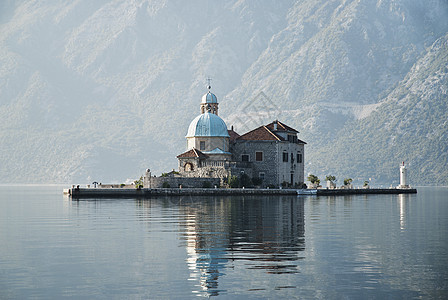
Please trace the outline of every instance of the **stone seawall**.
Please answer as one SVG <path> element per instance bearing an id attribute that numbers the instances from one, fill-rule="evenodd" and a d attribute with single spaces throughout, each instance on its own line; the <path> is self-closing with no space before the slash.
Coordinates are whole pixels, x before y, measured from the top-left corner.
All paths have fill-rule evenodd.
<path id="1" fill-rule="evenodd" d="M 145 188 L 141 189 L 129 188 L 72 188 L 64 191 L 64 193 L 68 194 L 73 198 L 148 198 L 156 196 L 174 196 L 189 195 L 196 196 L 205 195 L 216 196 L 225 195 L 229 196 L 234 195 L 296 195 L 300 194 L 304 195 L 329 196 L 351 195 L 372 194 L 402 194 L 417 193 L 417 189 L 330 189 L 305 190 L 289 189 L 242 189 L 206 188 L 165 188 L 149 189 Z"/>
<path id="2" fill-rule="evenodd" d="M 156 189 L 163 188 L 165 184 L 167 188 L 172 188 L 176 189 L 180 186 L 187 188 L 202 188 L 206 186 L 211 187 L 220 186 L 220 178 L 208 178 L 186 177 L 151 177 L 149 185 L 152 189 Z"/>
<path id="3" fill-rule="evenodd" d="M 73 198 L 143 198 L 149 198 L 153 196 L 168 196 L 191 195 L 239 195 L 297 195 L 297 190 L 289 189 L 234 189 L 212 188 L 169 188 L 145 189 L 147 188 L 139 189 L 109 188 L 72 188 L 65 191 Z"/>

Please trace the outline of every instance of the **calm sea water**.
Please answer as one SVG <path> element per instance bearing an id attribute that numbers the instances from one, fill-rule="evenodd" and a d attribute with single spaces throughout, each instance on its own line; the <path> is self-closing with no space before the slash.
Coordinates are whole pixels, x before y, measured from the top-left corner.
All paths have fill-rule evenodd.
<path id="1" fill-rule="evenodd" d="M 284 298 L 316 299 L 377 299 L 448 298 L 448 188 L 419 188 L 417 195 L 384 195 L 325 197 L 202 197 L 162 198 L 144 200 L 130 199 L 109 199 L 73 201 L 62 195 L 62 187 L 17 187 L 0 186 L 0 299 L 126 299 L 184 299 L 215 296 L 236 299 Z"/>

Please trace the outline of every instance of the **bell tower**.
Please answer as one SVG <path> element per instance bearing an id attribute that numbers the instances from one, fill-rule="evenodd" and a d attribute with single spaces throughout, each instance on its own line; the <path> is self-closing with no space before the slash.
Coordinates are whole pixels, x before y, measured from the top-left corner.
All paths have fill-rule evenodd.
<path id="1" fill-rule="evenodd" d="M 218 115 L 218 104 L 217 97 L 212 93 L 211 92 L 211 87 L 210 83 L 211 79 L 209 77 L 208 80 L 208 91 L 202 98 L 201 104 L 200 106 L 201 114 L 203 114 L 206 112 L 212 113 L 216 115 Z"/>

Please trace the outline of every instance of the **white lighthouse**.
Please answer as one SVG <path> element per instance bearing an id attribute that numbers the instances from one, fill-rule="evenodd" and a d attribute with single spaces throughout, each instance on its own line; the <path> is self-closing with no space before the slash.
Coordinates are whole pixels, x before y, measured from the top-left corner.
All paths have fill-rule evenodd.
<path id="1" fill-rule="evenodd" d="M 404 160 L 400 166 L 400 185 L 396 188 L 410 188 L 410 187 L 407 183 L 407 170 L 404 162 Z"/>

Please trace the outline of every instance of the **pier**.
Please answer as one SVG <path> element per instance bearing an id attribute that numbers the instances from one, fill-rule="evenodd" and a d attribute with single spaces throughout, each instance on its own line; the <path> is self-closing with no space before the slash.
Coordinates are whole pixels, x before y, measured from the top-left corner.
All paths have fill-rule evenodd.
<path id="1" fill-rule="evenodd" d="M 133 188 L 92 188 L 74 187 L 76 188 L 64 189 L 64 194 L 68 194 L 72 199 L 91 198 L 149 198 L 159 196 L 183 196 L 187 195 L 194 196 L 222 196 L 255 195 L 304 195 L 327 196 L 358 195 L 367 194 L 408 194 L 417 193 L 417 189 L 411 188 L 365 189 L 264 189 L 242 188 L 159 188 L 155 189 L 143 188 L 139 189 Z"/>

